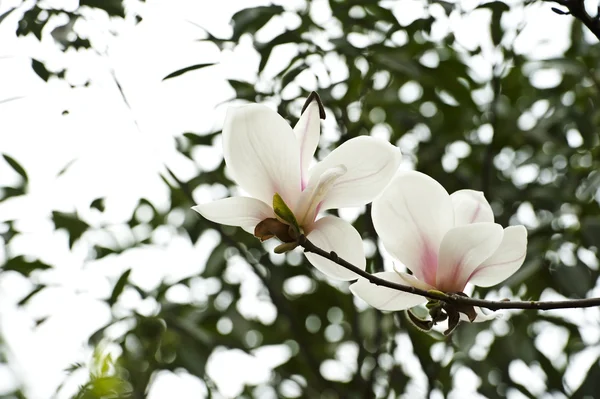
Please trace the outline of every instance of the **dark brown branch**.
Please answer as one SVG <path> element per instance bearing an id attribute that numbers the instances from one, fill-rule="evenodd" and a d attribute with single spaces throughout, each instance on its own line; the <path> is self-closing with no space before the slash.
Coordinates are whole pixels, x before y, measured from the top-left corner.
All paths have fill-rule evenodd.
<path id="1" fill-rule="evenodd" d="M 449 304 L 467 306 L 475 306 L 492 310 L 511 309 L 546 310 L 557 309 L 593 307 L 600 306 L 600 298 L 594 298 L 578 299 L 562 301 L 512 301 L 508 300 L 496 301 L 491 301 L 467 297 L 453 293 L 445 293 L 434 290 L 424 290 L 413 287 L 392 282 L 378 277 L 363 270 L 341 258 L 334 252 L 328 252 L 316 246 L 303 235 L 298 238 L 299 245 L 303 247 L 305 251 L 314 253 L 332 261 L 366 279 L 373 284 L 416 295 L 422 296 L 432 300 L 438 300 Z"/>
<path id="2" fill-rule="evenodd" d="M 542 0 L 548 2 L 554 2 L 563 6 L 567 8 L 569 12 L 563 12 L 559 10 L 553 8 L 554 11 L 564 15 L 571 14 L 575 18 L 579 20 L 600 40 L 600 8 L 595 16 L 589 15 L 585 8 L 585 4 L 584 0 Z"/>

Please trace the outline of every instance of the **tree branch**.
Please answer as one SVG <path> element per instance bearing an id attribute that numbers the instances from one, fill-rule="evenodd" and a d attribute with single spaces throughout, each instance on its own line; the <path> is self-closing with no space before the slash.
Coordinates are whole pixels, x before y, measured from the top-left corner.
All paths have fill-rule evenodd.
<path id="1" fill-rule="evenodd" d="M 570 10 L 567 12 L 563 12 L 560 10 L 553 8 L 553 11 L 559 14 L 571 14 L 575 18 L 579 20 L 600 40 L 600 6 L 596 16 L 591 16 L 586 12 L 584 0 L 542 0 L 548 2 L 554 2 L 563 6 Z"/>
<path id="2" fill-rule="evenodd" d="M 321 256 L 351 271 L 373 283 L 373 284 L 443 302 L 454 305 L 471 306 L 475 306 L 492 310 L 509 309 L 546 310 L 556 309 L 593 307 L 600 306 L 600 298 L 591 298 L 560 301 L 512 301 L 508 300 L 496 301 L 491 301 L 467 297 L 456 293 L 445 293 L 435 290 L 424 290 L 414 287 L 395 283 L 378 277 L 363 270 L 341 258 L 334 251 L 328 252 L 318 247 L 310 241 L 302 234 L 298 239 L 298 244 L 304 248 L 305 252 L 311 252 Z"/>

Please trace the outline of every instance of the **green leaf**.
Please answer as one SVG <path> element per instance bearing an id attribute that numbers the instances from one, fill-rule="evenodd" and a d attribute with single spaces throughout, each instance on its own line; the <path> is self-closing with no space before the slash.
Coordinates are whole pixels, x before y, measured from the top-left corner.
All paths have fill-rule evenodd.
<path id="1" fill-rule="evenodd" d="M 33 290 L 22 299 L 18 302 L 19 307 L 20 306 L 24 305 L 34 296 L 46 287 L 43 285 L 37 285 Z"/>
<path id="2" fill-rule="evenodd" d="M 90 208 L 96 209 L 100 211 L 100 212 L 104 212 L 105 208 L 105 199 L 103 198 L 98 198 L 94 200 L 93 200 L 91 204 L 90 203 Z"/>
<path id="3" fill-rule="evenodd" d="M 78 240 L 89 227 L 87 223 L 78 218 L 78 216 L 74 213 L 65 213 L 56 211 L 52 211 L 52 219 L 55 225 L 55 229 L 65 229 L 69 234 L 69 244 L 71 248 L 76 240 Z"/>
<path id="4" fill-rule="evenodd" d="M 66 173 L 69 168 L 75 163 L 77 159 L 72 159 L 58 172 L 57 177 L 61 176 L 65 173 Z"/>
<path id="5" fill-rule="evenodd" d="M 275 193 L 273 197 L 273 208 L 275 213 L 282 221 L 286 222 L 292 226 L 299 230 L 299 226 L 297 221 L 293 213 L 278 193 Z"/>
<path id="6" fill-rule="evenodd" d="M 262 6 L 245 9 L 235 13 L 232 17 L 233 28 L 234 30 L 231 40 L 237 42 L 244 33 L 254 34 L 268 22 L 274 16 L 280 14 L 284 11 L 284 7 L 277 5 L 272 5 L 270 6 Z"/>
<path id="7" fill-rule="evenodd" d="M 262 58 L 259 64 L 258 73 L 262 72 L 268 61 L 273 48 L 281 44 L 290 43 L 297 43 L 300 39 L 299 34 L 295 31 L 287 31 L 274 38 L 268 42 L 263 44 L 256 45 L 256 48 Z"/>
<path id="8" fill-rule="evenodd" d="M 46 270 L 51 268 L 52 266 L 45 263 L 39 260 L 29 261 L 25 256 L 21 255 L 7 261 L 2 267 L 5 272 L 10 270 L 15 271 L 27 277 L 35 270 Z"/>
<path id="9" fill-rule="evenodd" d="M 109 16 L 117 16 L 123 18 L 125 17 L 125 11 L 123 3 L 121 0 L 80 0 L 80 6 L 86 6 L 103 10 L 107 12 Z"/>
<path id="10" fill-rule="evenodd" d="M 506 3 L 499 1 L 494 1 L 489 3 L 483 4 L 476 8 L 487 8 L 492 11 L 492 15 L 490 28 L 492 40 L 495 45 L 499 45 L 503 35 L 503 33 L 500 21 L 501 21 L 502 13 L 508 11 L 509 7 Z"/>
<path id="11" fill-rule="evenodd" d="M 111 321 L 110 323 L 105 325 L 97 330 L 93 333 L 92 333 L 88 339 L 88 344 L 92 346 L 97 346 L 101 341 L 104 337 L 104 333 L 106 329 L 113 325 Z"/>
<path id="12" fill-rule="evenodd" d="M 0 201 L 13 197 L 19 196 L 25 194 L 25 190 L 21 187 L 17 188 L 11 187 L 5 186 L 7 187 L 0 187 Z"/>
<path id="13" fill-rule="evenodd" d="M 600 247 L 600 217 L 596 216 L 588 216 L 583 219 L 581 231 L 582 233 L 584 243 L 588 246 L 593 246 Z"/>
<path id="14" fill-rule="evenodd" d="M 47 82 L 51 74 L 46 68 L 44 64 L 41 62 L 37 60 L 32 58 L 32 67 L 35 73 L 41 78 L 45 81 Z"/>
<path id="15" fill-rule="evenodd" d="M 80 369 L 82 369 L 86 367 L 85 364 L 76 362 L 71 364 L 70 364 L 64 371 L 70 374 L 71 373 Z"/>
<path id="16" fill-rule="evenodd" d="M 162 81 L 176 77 L 180 76 L 188 72 L 204 68 L 209 66 L 216 65 L 213 63 L 207 63 L 203 64 L 197 64 L 172 72 L 162 79 Z"/>
<path id="17" fill-rule="evenodd" d="M 105 257 L 109 255 L 122 253 L 124 249 L 116 249 L 98 245 L 94 245 L 93 250 L 95 253 L 94 259 L 100 259 Z"/>
<path id="18" fill-rule="evenodd" d="M 431 0 L 433 4 L 438 4 L 442 6 L 446 14 L 447 15 L 448 15 L 454 10 L 456 5 L 454 3 L 443 0 Z"/>
<path id="19" fill-rule="evenodd" d="M 559 292 L 568 297 L 585 298 L 587 293 L 593 288 L 596 280 L 593 276 L 592 271 L 586 265 L 579 263 L 574 266 L 559 265 L 552 273 L 552 275 L 556 283 L 559 288 Z"/>
<path id="20" fill-rule="evenodd" d="M 206 263 L 202 276 L 206 278 L 219 276 L 223 274 L 222 273 L 226 263 L 225 254 L 225 250 L 229 247 L 224 244 L 220 244 L 213 250 Z"/>
<path id="21" fill-rule="evenodd" d="M 15 8 L 13 7 L 6 11 L 5 13 L 0 15 L 0 24 L 2 23 L 4 19 L 10 15 L 10 14 Z"/>
<path id="22" fill-rule="evenodd" d="M 16 172 L 21 176 L 26 183 L 28 182 L 28 176 L 25 170 L 15 159 L 8 155 L 4 154 L 3 155 L 3 156 L 5 160 L 11 167 Z"/>
<path id="23" fill-rule="evenodd" d="M 303 63 L 294 68 L 289 71 L 284 75 L 283 76 L 281 82 L 281 86 L 282 90 L 284 88 L 290 83 L 302 72 L 308 68 L 310 66 L 304 63 Z"/>
<path id="24" fill-rule="evenodd" d="M 597 358 L 592 364 L 588 370 L 586 374 L 586 378 L 582 382 L 581 386 L 574 392 L 573 392 L 571 397 L 576 398 L 594 398 L 598 393 L 600 377 L 600 358 Z M 584 370 L 581 370 L 579 372 L 583 374 Z"/>
<path id="25" fill-rule="evenodd" d="M 221 133 L 221 131 L 217 132 L 201 135 L 194 133 L 187 132 L 182 134 L 184 137 L 189 140 L 192 145 L 212 145 L 213 140 L 217 135 Z"/>
<path id="26" fill-rule="evenodd" d="M 128 281 L 129 276 L 131 273 L 131 269 L 127 269 L 120 277 L 116 283 L 111 295 L 107 302 L 111 307 L 115 304 L 118 299 L 118 298 L 123 291 Z"/>
<path id="27" fill-rule="evenodd" d="M 244 99 L 250 101 L 254 101 L 256 96 L 256 92 L 252 83 L 229 79 L 228 82 L 236 92 L 236 97 L 239 99 Z"/>

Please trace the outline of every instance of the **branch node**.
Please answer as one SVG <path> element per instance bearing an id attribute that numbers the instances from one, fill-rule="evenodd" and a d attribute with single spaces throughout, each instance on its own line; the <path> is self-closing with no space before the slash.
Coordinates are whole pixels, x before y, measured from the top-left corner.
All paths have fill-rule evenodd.
<path id="1" fill-rule="evenodd" d="M 306 246 L 307 240 L 306 236 L 304 234 L 301 234 L 297 237 L 297 241 L 299 245 L 305 248 L 305 251 L 311 252 L 304 246 Z"/>
<path id="2" fill-rule="evenodd" d="M 330 253 L 331 259 L 333 262 L 338 263 L 339 261 L 339 257 L 336 252 L 332 251 Z"/>

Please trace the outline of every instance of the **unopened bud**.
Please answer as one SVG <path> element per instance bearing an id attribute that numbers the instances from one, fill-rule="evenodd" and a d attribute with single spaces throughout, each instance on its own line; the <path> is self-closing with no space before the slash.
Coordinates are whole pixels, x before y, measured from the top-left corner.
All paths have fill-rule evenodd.
<path id="1" fill-rule="evenodd" d="M 278 245 L 280 246 L 275 247 L 274 252 L 278 254 L 280 254 L 285 253 L 294 249 L 298 246 L 298 242 L 288 242 L 290 243 L 285 243 Z"/>

